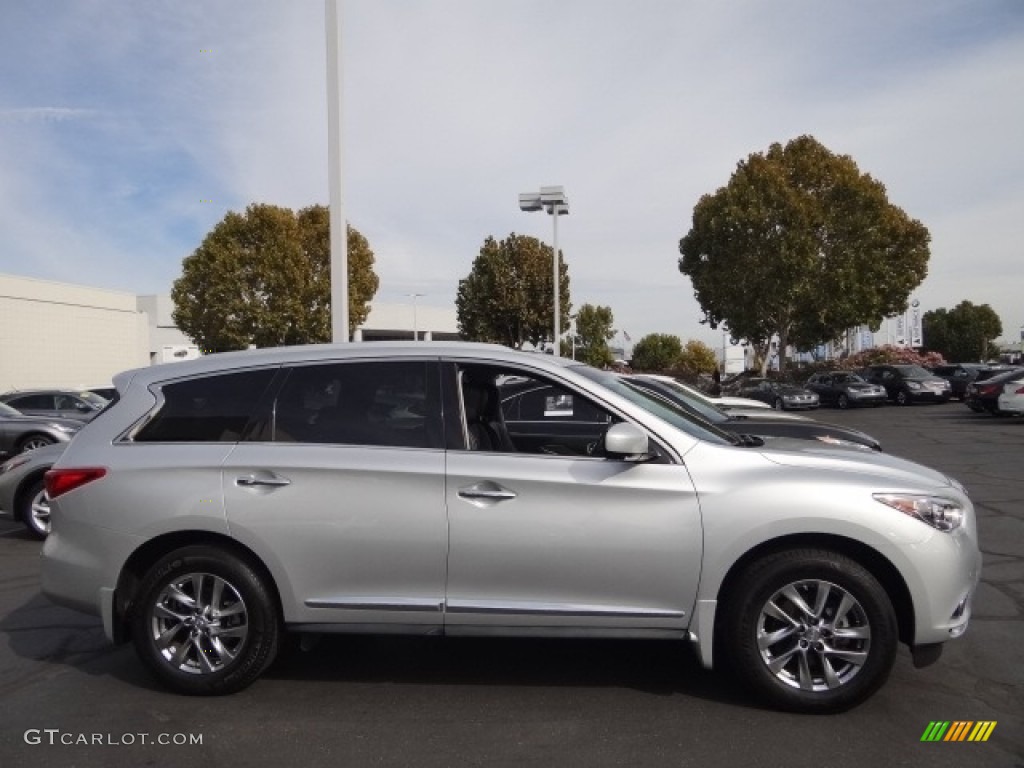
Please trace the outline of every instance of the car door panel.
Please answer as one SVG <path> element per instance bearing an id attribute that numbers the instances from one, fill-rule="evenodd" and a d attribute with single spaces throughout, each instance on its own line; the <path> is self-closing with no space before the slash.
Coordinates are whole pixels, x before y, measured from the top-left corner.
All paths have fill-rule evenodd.
<path id="1" fill-rule="evenodd" d="M 602 459 L 450 451 L 448 457 L 447 489 L 450 546 L 445 620 L 446 632 L 456 633 L 489 627 L 560 628 L 684 629 L 688 624 L 699 577 L 702 540 L 697 498 L 685 467 L 677 464 L 640 464 Z M 483 506 L 459 495 L 461 490 L 486 482 L 508 493 L 508 497 Z"/>

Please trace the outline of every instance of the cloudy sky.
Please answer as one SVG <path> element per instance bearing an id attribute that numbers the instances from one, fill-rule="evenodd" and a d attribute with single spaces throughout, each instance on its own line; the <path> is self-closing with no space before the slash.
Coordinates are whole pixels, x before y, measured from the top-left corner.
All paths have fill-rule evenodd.
<path id="1" fill-rule="evenodd" d="M 739 159 L 808 133 L 885 184 L 891 201 L 925 224 L 933 235 L 929 276 L 916 293 L 924 309 L 953 306 L 962 300 L 989 304 L 1000 314 L 1006 339 L 1017 339 L 1024 317 L 1024 4 L 1018 0 L 834 0 L 558 0 L 344 0 L 344 181 L 348 220 L 368 238 L 376 254 L 381 301 L 408 302 L 407 293 L 424 293 L 421 305 L 452 306 L 456 289 L 487 235 L 529 234 L 550 241 L 551 217 L 518 211 L 517 193 L 564 184 L 572 205 L 558 230 L 571 275 L 573 303 L 604 303 L 634 340 L 651 331 L 721 342 L 704 326 L 688 280 L 677 271 L 678 241 L 689 229 L 696 200 L 726 183 Z M 186 257 L 225 213 L 258 201 L 294 207 L 328 202 L 324 0 L 3 0 L 0 10 L 0 272 L 143 293 L 167 293 Z"/>

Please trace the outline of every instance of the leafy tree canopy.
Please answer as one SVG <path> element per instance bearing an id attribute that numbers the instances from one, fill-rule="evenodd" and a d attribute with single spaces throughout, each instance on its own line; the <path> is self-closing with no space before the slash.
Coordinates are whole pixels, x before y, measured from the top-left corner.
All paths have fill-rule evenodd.
<path id="1" fill-rule="evenodd" d="M 777 336 L 782 365 L 787 344 L 806 349 L 835 338 L 850 327 L 866 323 L 878 328 L 881 318 L 906 310 L 908 294 L 926 277 L 930 235 L 925 227 L 888 201 L 884 185 L 861 171 L 849 156 L 835 155 L 811 136 L 801 136 L 785 145 L 773 144 L 766 153 L 754 153 L 740 163 L 726 186 L 701 198 L 694 209 L 692 228 L 680 241 L 679 270 L 691 279 L 706 322 L 714 328 L 725 322 L 733 336 L 762 346 Z"/>
<path id="2" fill-rule="evenodd" d="M 708 345 L 698 340 L 690 339 L 683 347 L 674 366 L 674 370 L 685 377 L 692 379 L 703 373 L 711 373 L 718 368 L 718 361 L 715 351 Z"/>
<path id="3" fill-rule="evenodd" d="M 497 242 L 492 236 L 487 238 L 474 261 L 469 275 L 459 282 L 456 305 L 460 335 L 466 340 L 498 343 L 518 349 L 528 342 L 538 348 L 551 343 L 553 331 L 553 289 L 552 248 L 533 237 L 511 233 L 508 238 Z M 560 329 L 568 329 L 570 313 L 569 274 L 559 253 L 559 289 Z"/>
<path id="4" fill-rule="evenodd" d="M 634 369 L 644 371 L 665 371 L 674 367 L 682 354 L 682 342 L 678 336 L 667 334 L 648 334 L 639 340 L 634 347 L 632 356 L 631 365 Z"/>
<path id="5" fill-rule="evenodd" d="M 616 335 L 613 326 L 613 316 L 611 307 L 583 304 L 575 316 L 576 335 L 575 358 L 595 367 L 602 368 L 611 364 L 615 360 L 607 343 Z M 563 340 L 561 352 L 563 356 L 569 356 L 573 351 L 572 346 Z"/>
<path id="6" fill-rule="evenodd" d="M 197 250 L 183 260 L 183 273 L 173 284 L 171 295 L 175 305 L 173 319 L 181 331 L 206 351 L 219 351 L 325 342 L 331 341 L 329 216 L 327 206 L 315 205 L 298 211 L 267 204 L 249 204 L 244 213 L 230 212 L 211 230 Z M 373 254 L 366 239 L 352 227 L 348 227 L 349 332 L 363 322 L 369 311 L 369 303 L 378 287 Z"/>
<path id="7" fill-rule="evenodd" d="M 948 360 L 960 362 L 982 361 L 987 359 L 994 347 L 992 342 L 1002 334 L 1002 325 L 999 317 L 989 304 L 976 305 L 968 301 L 963 301 L 951 310 L 944 308 L 925 312 L 922 318 L 923 341 L 927 348 L 940 353 Z"/>

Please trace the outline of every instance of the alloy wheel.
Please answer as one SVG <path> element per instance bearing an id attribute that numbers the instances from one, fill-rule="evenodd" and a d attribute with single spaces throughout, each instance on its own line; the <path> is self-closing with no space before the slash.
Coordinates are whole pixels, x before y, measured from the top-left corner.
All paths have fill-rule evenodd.
<path id="1" fill-rule="evenodd" d="M 826 581 L 810 579 L 790 583 L 773 594 L 762 608 L 756 626 L 758 647 L 762 661 L 776 678 L 789 687 L 811 692 L 837 689 L 849 683 L 861 670 L 868 658 L 871 644 L 871 627 L 865 610 L 852 594 L 836 584 Z"/>
<path id="2" fill-rule="evenodd" d="M 177 671 L 199 675 L 220 671 L 237 657 L 245 643 L 249 627 L 247 607 L 238 590 L 230 583 L 219 576 L 208 573 L 189 573 L 176 577 L 163 587 L 152 606 L 149 620 L 151 637 L 159 653 L 167 664 Z"/>

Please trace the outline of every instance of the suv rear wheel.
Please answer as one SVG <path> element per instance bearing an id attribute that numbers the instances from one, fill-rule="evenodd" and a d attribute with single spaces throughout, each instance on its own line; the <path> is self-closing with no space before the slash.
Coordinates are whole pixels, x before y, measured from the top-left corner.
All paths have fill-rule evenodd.
<path id="1" fill-rule="evenodd" d="M 843 711 L 865 700 L 886 681 L 894 662 L 898 643 L 897 621 L 892 604 L 880 583 L 860 564 L 842 554 L 828 550 L 804 549 L 777 553 L 752 563 L 739 577 L 725 618 L 723 642 L 742 681 L 769 703 L 788 710 L 815 713 Z"/>
<path id="2" fill-rule="evenodd" d="M 275 658 L 281 632 L 276 603 L 269 587 L 260 574 L 245 561 L 224 549 L 208 546 L 189 546 L 171 553 L 156 563 L 145 575 L 132 611 L 132 636 L 137 653 L 149 669 L 165 686 L 179 693 L 198 695 L 229 694 L 243 689 L 254 681 Z"/>

